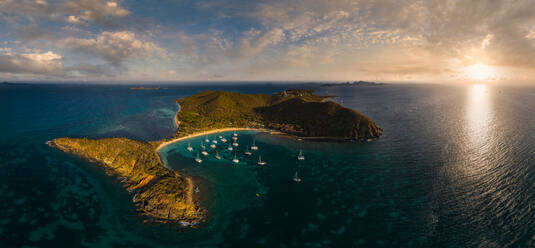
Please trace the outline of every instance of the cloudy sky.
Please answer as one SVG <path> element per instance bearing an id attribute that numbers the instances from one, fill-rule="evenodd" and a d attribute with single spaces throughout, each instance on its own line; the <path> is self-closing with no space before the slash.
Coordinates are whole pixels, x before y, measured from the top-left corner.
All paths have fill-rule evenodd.
<path id="1" fill-rule="evenodd" d="M 264 1 L 240 0 L 159 0 L 112 0 L 0 0 L 0 80 L 82 81 L 151 81 L 306 80 L 323 81 L 364 80 L 415 82 L 460 82 L 477 81 L 500 82 L 535 82 L 535 37 L 535 1 L 531 0 L 426 0 L 398 0 L 394 1 L 368 0 L 321 0 L 299 1 L 274 0 Z"/>

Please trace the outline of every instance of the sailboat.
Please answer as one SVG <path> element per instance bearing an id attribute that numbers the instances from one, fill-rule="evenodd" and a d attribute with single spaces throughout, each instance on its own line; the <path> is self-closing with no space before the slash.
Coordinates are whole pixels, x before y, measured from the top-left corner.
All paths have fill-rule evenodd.
<path id="1" fill-rule="evenodd" d="M 219 142 L 215 139 L 213 139 L 212 142 L 213 144 L 217 144 Z"/>
<path id="2" fill-rule="evenodd" d="M 234 150 L 233 149 L 233 147 L 229 145 L 227 149 L 230 151 Z"/>
<path id="3" fill-rule="evenodd" d="M 246 148 L 246 151 L 243 153 L 247 155 L 252 155 L 252 154 L 249 150 L 248 145 Z"/>
<path id="4" fill-rule="evenodd" d="M 192 143 L 188 142 L 187 150 L 191 152 L 192 150 L 193 152 L 193 147 L 192 149 L 191 144 Z"/>
<path id="5" fill-rule="evenodd" d="M 233 136 L 232 138 L 234 141 L 238 140 L 238 137 L 237 136 Z"/>
<path id="6" fill-rule="evenodd" d="M 210 147 L 215 149 L 216 147 L 216 145 L 215 144 L 211 144 Z"/>
<path id="7" fill-rule="evenodd" d="M 203 149 L 205 149 L 205 146 L 203 141 L 201 141 L 201 143 L 200 147 Z"/>
<path id="8" fill-rule="evenodd" d="M 227 141 L 227 139 L 225 138 L 221 138 L 221 140 L 220 138 L 221 142 L 226 143 Z"/>
<path id="9" fill-rule="evenodd" d="M 259 155 L 258 165 L 263 166 L 267 164 L 266 162 L 261 160 L 261 156 Z"/>
<path id="10" fill-rule="evenodd" d="M 209 141 L 210 143 L 210 141 L 207 136 L 205 136 L 205 140 L 204 141 L 208 143 Z"/>
<path id="11" fill-rule="evenodd" d="M 218 151 L 216 151 L 216 153 L 215 158 L 219 160 L 221 159 L 221 157 L 218 153 Z"/>
<path id="12" fill-rule="evenodd" d="M 233 136 L 236 137 L 239 135 L 235 132 L 237 131 L 234 131 Z"/>
<path id="13" fill-rule="evenodd" d="M 297 157 L 298 160 L 305 160 L 305 158 L 303 154 L 301 148 L 299 154 Z"/>
<path id="14" fill-rule="evenodd" d="M 201 153 L 202 155 L 207 156 L 208 154 L 208 152 L 207 151 L 203 149 L 203 151 Z"/>
<path id="15" fill-rule="evenodd" d="M 294 177 L 291 179 L 296 182 L 301 182 L 301 178 L 299 178 L 298 173 L 296 170 Z"/>
<path id="16" fill-rule="evenodd" d="M 232 161 L 234 163 L 238 164 L 239 162 L 239 160 L 237 158 L 236 152 L 234 158 Z"/>
<path id="17" fill-rule="evenodd" d="M 198 163 L 202 163 L 202 159 L 200 159 L 199 154 L 199 152 L 197 152 L 197 158 L 196 156 L 195 161 Z"/>
<path id="18" fill-rule="evenodd" d="M 236 142 L 235 141 L 232 145 L 236 147 L 238 147 L 240 145 Z"/>
<path id="19" fill-rule="evenodd" d="M 253 144 L 252 142 L 251 150 L 255 151 L 258 150 L 258 146 L 255 145 L 255 139 L 253 139 Z"/>
<path id="20" fill-rule="evenodd" d="M 217 137 L 220 139 L 224 138 L 220 135 Z"/>

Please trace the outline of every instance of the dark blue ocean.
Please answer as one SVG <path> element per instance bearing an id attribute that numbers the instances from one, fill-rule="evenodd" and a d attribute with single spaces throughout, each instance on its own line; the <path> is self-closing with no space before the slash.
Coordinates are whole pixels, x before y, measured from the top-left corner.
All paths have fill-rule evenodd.
<path id="1" fill-rule="evenodd" d="M 54 84 L 0 85 L 0 247 L 306 247 L 535 247 L 535 87 L 475 85 L 457 86 L 431 85 L 392 85 L 361 87 L 321 87 L 317 85 L 289 85 L 256 83 L 249 85 L 169 85 L 167 90 L 132 91 L 131 86 Z M 255 93 L 273 93 L 295 86 L 314 88 L 318 93 L 338 96 L 335 100 L 372 118 L 384 131 L 384 137 L 371 142 L 347 143 L 300 141 L 263 133 L 239 132 L 238 166 L 229 162 L 236 154 L 217 144 L 222 160 L 215 159 L 213 149 L 200 165 L 194 162 L 195 153 L 186 151 L 186 141 L 168 146 L 160 152 L 167 166 L 192 177 L 200 189 L 196 197 L 209 212 L 207 223 L 198 230 L 178 231 L 171 226 L 143 224 L 136 214 L 130 196 L 114 178 L 110 177 L 97 165 L 47 146 L 44 142 L 59 137 L 125 137 L 146 141 L 171 137 L 175 130 L 173 117 L 178 107 L 172 100 L 208 89 Z M 244 148 L 254 140 L 259 147 L 251 156 L 243 155 Z M 258 154 L 268 163 L 265 167 L 256 166 Z M 196 150 L 204 137 L 189 140 Z M 299 162 L 296 157 L 301 148 L 306 158 Z M 297 171 L 302 182 L 291 181 Z M 220 134 L 230 139 L 231 133 Z"/>

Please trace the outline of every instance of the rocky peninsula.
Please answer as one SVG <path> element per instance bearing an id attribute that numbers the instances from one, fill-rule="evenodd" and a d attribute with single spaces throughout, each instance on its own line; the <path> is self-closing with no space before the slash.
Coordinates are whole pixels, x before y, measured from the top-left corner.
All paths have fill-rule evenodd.
<path id="1" fill-rule="evenodd" d="M 193 199 L 193 180 L 165 167 L 158 154 L 158 150 L 172 143 L 195 136 L 222 131 L 252 129 L 264 130 L 272 129 L 302 137 L 344 140 L 357 140 L 379 138 L 383 131 L 369 118 L 351 109 L 346 108 L 329 100 L 330 96 L 318 96 L 309 90 L 293 89 L 271 95 L 263 94 L 245 94 L 221 91 L 205 91 L 198 94 L 176 100 L 180 108 L 175 117 L 175 122 L 178 127 L 174 139 L 155 142 L 143 142 L 122 138 L 89 139 L 85 138 L 58 138 L 46 143 L 58 149 L 96 162 L 104 168 L 108 174 L 117 177 L 128 191 L 133 194 L 133 202 L 138 212 L 148 222 L 175 223 L 187 226 L 196 226 L 205 220 L 206 212 Z"/>
<path id="2" fill-rule="evenodd" d="M 98 163 L 103 167 L 109 175 L 116 176 L 127 190 L 133 194 L 133 201 L 137 210 L 147 222 L 175 223 L 193 227 L 203 221 L 206 212 L 197 206 L 193 200 L 193 183 L 190 179 L 164 167 L 156 151 L 157 143 L 150 142 L 146 143 L 123 138 L 107 138 L 94 140 L 85 138 L 59 138 L 48 142 L 49 145 L 65 152 L 71 153 Z"/>

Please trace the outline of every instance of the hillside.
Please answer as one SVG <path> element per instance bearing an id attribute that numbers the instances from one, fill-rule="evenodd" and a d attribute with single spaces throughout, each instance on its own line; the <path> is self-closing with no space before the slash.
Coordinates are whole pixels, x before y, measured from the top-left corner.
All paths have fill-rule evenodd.
<path id="1" fill-rule="evenodd" d="M 355 111 L 328 100 L 329 96 L 322 96 L 314 95 L 312 91 L 306 90 L 292 89 L 274 95 L 258 94 L 247 94 L 218 91 L 205 91 L 198 94 L 176 100 L 180 105 L 180 110 L 176 117 L 179 123 L 177 134 L 178 137 L 213 129 L 233 127 L 253 127 L 274 129 L 300 136 L 322 138 L 330 138 L 354 140 L 373 138 L 378 138 L 382 132 L 371 119 Z"/>
<path id="2" fill-rule="evenodd" d="M 180 176 L 176 173 L 164 167 L 157 154 L 153 144 L 136 141 L 123 138 L 108 138 L 95 140 L 84 138 L 59 138 L 49 142 L 49 145 L 59 149 L 97 162 L 105 168 L 107 172 L 119 178 L 127 190 L 134 194 L 133 201 L 139 213 L 150 221 L 168 223 L 179 222 L 196 223 L 202 220 L 204 216 L 204 211 L 195 206 L 191 195 L 193 186 L 191 180 Z"/>

